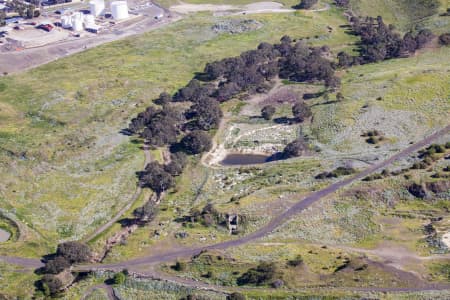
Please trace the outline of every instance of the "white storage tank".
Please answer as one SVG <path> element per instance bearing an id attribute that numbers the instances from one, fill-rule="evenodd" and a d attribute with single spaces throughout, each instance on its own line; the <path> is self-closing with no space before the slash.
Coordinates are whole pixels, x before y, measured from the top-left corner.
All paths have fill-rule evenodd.
<path id="1" fill-rule="evenodd" d="M 111 4 L 111 11 L 112 15 L 115 20 L 120 20 L 125 19 L 129 17 L 128 10 L 127 2 L 125 1 L 113 1 Z"/>
<path id="2" fill-rule="evenodd" d="M 76 18 L 73 20 L 72 29 L 75 31 L 82 31 L 83 29 L 83 20 L 78 18 Z"/>
<path id="3" fill-rule="evenodd" d="M 102 0 L 94 0 L 89 3 L 90 9 L 90 13 L 94 16 L 96 17 L 103 14 L 105 9 L 105 2 Z"/>
<path id="4" fill-rule="evenodd" d="M 84 15 L 81 12 L 77 12 L 72 15 L 72 29 L 75 31 L 79 31 L 83 30 Z"/>

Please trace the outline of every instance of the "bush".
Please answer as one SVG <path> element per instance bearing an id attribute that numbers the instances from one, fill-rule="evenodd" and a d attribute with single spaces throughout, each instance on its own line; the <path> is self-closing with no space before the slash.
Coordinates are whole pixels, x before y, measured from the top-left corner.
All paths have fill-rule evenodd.
<path id="1" fill-rule="evenodd" d="M 270 105 L 266 105 L 268 106 L 264 106 L 261 111 L 261 116 L 266 120 L 270 120 L 272 118 L 276 111 L 275 107 L 274 107 Z"/>
<path id="2" fill-rule="evenodd" d="M 212 145 L 211 137 L 205 132 L 197 130 L 186 135 L 181 141 L 181 146 L 187 154 L 197 154 L 208 151 L 211 149 Z"/>
<path id="3" fill-rule="evenodd" d="M 61 256 L 58 256 L 53 259 L 47 261 L 44 267 L 44 272 L 48 274 L 57 274 L 61 272 L 70 267 L 70 262 L 65 258 Z"/>
<path id="4" fill-rule="evenodd" d="M 306 119 L 312 116 L 312 114 L 311 109 L 302 101 L 298 101 L 292 108 L 292 112 L 294 117 L 298 122 L 302 122 Z"/>
<path id="5" fill-rule="evenodd" d="M 235 292 L 227 296 L 227 300 L 244 300 L 246 299 L 245 295 L 242 294 L 237 292 Z"/>
<path id="6" fill-rule="evenodd" d="M 277 269 L 275 263 L 262 262 L 255 268 L 251 268 L 240 277 L 237 280 L 238 285 L 252 284 L 255 285 L 262 285 L 267 284 L 273 281 L 277 275 Z"/>
<path id="7" fill-rule="evenodd" d="M 302 264 L 303 263 L 303 259 L 302 259 L 301 255 L 297 255 L 294 259 L 288 261 L 288 265 L 294 267 L 296 267 Z"/>
<path id="8" fill-rule="evenodd" d="M 58 245 L 56 254 L 64 258 L 72 264 L 77 263 L 88 262 L 91 257 L 91 252 L 89 246 L 81 242 L 73 241 L 65 242 Z"/>
<path id="9" fill-rule="evenodd" d="M 124 283 L 126 279 L 126 274 L 125 276 L 124 272 L 120 272 L 115 274 L 114 273 L 113 282 L 114 284 L 119 285 L 120 285 Z"/>
<path id="10" fill-rule="evenodd" d="M 181 261 L 177 261 L 173 267 L 172 268 L 176 271 L 180 272 L 181 271 L 185 271 L 187 267 L 186 263 Z"/>
<path id="11" fill-rule="evenodd" d="M 64 285 L 61 279 L 54 275 L 50 274 L 46 274 L 42 277 L 41 282 L 43 291 L 46 296 L 53 295 L 61 291 L 64 287 Z"/>
<path id="12" fill-rule="evenodd" d="M 299 138 L 288 144 L 284 149 L 282 153 L 282 158 L 287 159 L 300 156 L 301 155 L 307 150 L 308 146 L 306 142 L 303 138 Z"/>

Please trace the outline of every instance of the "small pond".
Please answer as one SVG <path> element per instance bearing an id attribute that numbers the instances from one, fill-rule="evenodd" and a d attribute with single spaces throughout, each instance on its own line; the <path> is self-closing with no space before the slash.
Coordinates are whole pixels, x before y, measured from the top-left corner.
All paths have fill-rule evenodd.
<path id="1" fill-rule="evenodd" d="M 5 230 L 0 228 L 0 242 L 4 242 L 8 241 L 11 235 L 10 232 L 9 232 Z"/>
<path id="2" fill-rule="evenodd" d="M 269 156 L 258 154 L 250 154 L 230 153 L 232 154 L 227 154 L 227 155 L 220 163 L 225 166 L 242 165 L 262 164 L 269 161 L 271 157 Z"/>

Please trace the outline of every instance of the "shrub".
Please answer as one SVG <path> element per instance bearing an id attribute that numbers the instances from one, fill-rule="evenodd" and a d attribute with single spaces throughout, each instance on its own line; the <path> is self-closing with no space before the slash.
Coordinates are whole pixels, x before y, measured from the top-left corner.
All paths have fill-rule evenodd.
<path id="1" fill-rule="evenodd" d="M 50 274 L 46 274 L 42 277 L 41 282 L 43 291 L 46 296 L 53 295 L 61 291 L 64 287 L 64 285 L 61 279 L 54 275 Z"/>
<path id="2" fill-rule="evenodd" d="M 246 299 L 245 295 L 242 294 L 237 292 L 235 292 L 227 296 L 227 300 L 244 300 Z"/>
<path id="3" fill-rule="evenodd" d="M 113 279 L 113 283 L 117 285 L 120 285 L 124 283 L 126 279 L 126 274 L 125 276 L 124 272 L 119 272 L 115 274 L 114 273 Z"/>
<path id="4" fill-rule="evenodd" d="M 275 263 L 262 262 L 255 268 L 251 268 L 241 276 L 237 280 L 238 285 L 252 284 L 255 285 L 263 285 L 273 281 L 277 275 L 277 269 Z"/>
<path id="5" fill-rule="evenodd" d="M 299 138 L 288 144 L 284 149 L 282 153 L 282 157 L 286 159 L 300 156 L 301 155 L 307 150 L 308 146 L 306 142 L 303 138 Z"/>
<path id="6" fill-rule="evenodd" d="M 270 105 L 266 105 L 268 106 L 264 106 L 261 111 L 261 116 L 266 120 L 270 120 L 272 118 L 276 111 L 275 107 L 274 107 Z"/>
<path id="7" fill-rule="evenodd" d="M 292 108 L 292 112 L 294 117 L 298 122 L 302 122 L 306 119 L 312 116 L 312 114 L 311 109 L 302 101 L 298 101 Z"/>
<path id="8" fill-rule="evenodd" d="M 301 255 L 297 255 L 294 259 L 288 261 L 288 263 L 287 263 L 289 266 L 296 267 L 302 264 L 303 263 L 303 259 L 302 259 Z"/>
<path id="9" fill-rule="evenodd" d="M 181 261 L 177 261 L 173 267 L 172 267 L 174 270 L 179 272 L 182 271 L 186 270 L 187 265 L 186 264 L 186 263 Z"/>

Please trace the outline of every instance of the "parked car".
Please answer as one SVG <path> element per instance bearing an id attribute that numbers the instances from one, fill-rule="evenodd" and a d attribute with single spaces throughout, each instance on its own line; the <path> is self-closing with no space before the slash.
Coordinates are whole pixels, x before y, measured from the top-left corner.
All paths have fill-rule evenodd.
<path id="1" fill-rule="evenodd" d="M 48 32 L 49 32 L 53 30 L 54 26 L 50 24 L 41 24 L 35 28 L 40 29 L 47 31 Z"/>

